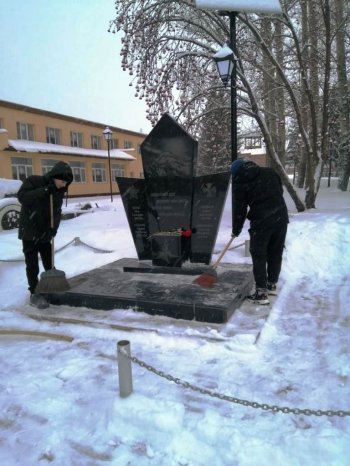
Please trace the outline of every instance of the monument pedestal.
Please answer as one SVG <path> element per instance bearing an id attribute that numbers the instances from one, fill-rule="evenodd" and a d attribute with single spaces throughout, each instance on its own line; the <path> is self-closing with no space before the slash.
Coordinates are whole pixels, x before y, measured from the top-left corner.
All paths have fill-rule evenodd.
<path id="1" fill-rule="evenodd" d="M 53 304 L 75 306 L 101 310 L 130 309 L 154 315 L 162 315 L 179 319 L 194 320 L 203 322 L 220 323 L 227 322 L 231 316 L 251 289 L 253 283 L 252 266 L 247 264 L 222 264 L 217 268 L 218 278 L 212 288 L 204 288 L 192 283 L 196 277 L 190 273 L 182 273 L 193 269 L 199 273 L 198 267 L 192 264 L 184 263 L 179 274 L 174 273 L 177 268 L 172 267 L 172 273 L 147 273 L 136 271 L 140 264 L 137 259 L 125 258 L 104 266 L 79 275 L 68 280 L 71 288 L 66 292 L 46 295 L 49 302 Z M 153 269 L 151 261 L 142 261 L 142 269 L 148 268 Z M 132 273 L 124 272 L 127 268 L 132 269 Z"/>

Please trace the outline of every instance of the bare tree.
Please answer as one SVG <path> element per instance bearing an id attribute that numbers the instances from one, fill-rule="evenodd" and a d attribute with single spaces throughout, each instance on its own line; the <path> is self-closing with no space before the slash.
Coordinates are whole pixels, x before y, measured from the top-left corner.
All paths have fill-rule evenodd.
<path id="1" fill-rule="evenodd" d="M 239 118 L 250 117 L 256 120 L 264 137 L 271 164 L 278 170 L 299 211 L 314 206 L 322 170 L 322 164 L 328 155 L 327 120 L 331 54 L 331 13 L 328 0 L 286 0 L 283 17 L 252 14 L 240 14 L 238 23 L 237 66 L 237 91 L 239 106 Z M 219 139 L 229 138 L 229 99 L 218 79 L 212 57 L 217 50 L 229 38 L 229 25 L 226 18 L 213 11 L 198 10 L 193 0 L 116 0 L 116 17 L 111 23 L 111 32 L 122 32 L 122 68 L 129 71 L 137 96 L 147 102 L 147 117 L 153 125 L 165 111 L 169 112 L 196 137 L 203 141 L 207 136 L 206 146 L 212 142 L 211 152 L 217 151 L 227 157 L 224 143 L 219 147 Z M 299 197 L 284 169 L 285 134 L 289 124 L 297 124 L 305 156 L 306 175 L 303 187 L 305 191 L 305 204 Z M 309 23 L 307 36 L 299 24 L 303 11 L 309 20 L 314 15 L 315 24 L 304 21 L 304 26 Z M 206 135 L 208 127 L 221 138 Z M 310 40 L 315 34 L 318 38 L 317 43 Z"/>
<path id="2" fill-rule="evenodd" d="M 230 122 L 231 112 L 227 105 L 227 100 L 226 96 L 222 91 L 222 85 L 217 90 L 213 85 L 213 89 L 209 91 L 206 105 L 208 116 L 200 118 L 201 124 L 198 153 L 200 154 L 197 165 L 197 174 L 207 174 L 215 172 L 227 171 L 231 161 L 230 140 L 226 137 L 230 132 Z"/>

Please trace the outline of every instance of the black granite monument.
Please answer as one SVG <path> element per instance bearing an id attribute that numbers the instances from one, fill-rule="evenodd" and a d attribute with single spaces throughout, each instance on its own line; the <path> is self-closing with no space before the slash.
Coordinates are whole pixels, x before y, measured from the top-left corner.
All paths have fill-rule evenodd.
<path id="1" fill-rule="evenodd" d="M 168 114 L 164 114 L 158 123 L 146 138 L 141 147 L 141 153 L 144 171 L 144 179 L 134 179 L 117 177 L 118 184 L 137 252 L 139 260 L 151 259 L 154 266 L 173 267 L 181 267 L 184 261 L 206 264 L 210 263 L 227 192 L 230 176 L 229 172 L 195 177 L 197 157 L 197 142 Z"/>

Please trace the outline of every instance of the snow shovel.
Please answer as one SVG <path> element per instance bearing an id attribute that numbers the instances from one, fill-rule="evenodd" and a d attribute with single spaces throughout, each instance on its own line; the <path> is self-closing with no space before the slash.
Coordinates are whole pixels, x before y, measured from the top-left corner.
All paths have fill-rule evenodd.
<path id="1" fill-rule="evenodd" d="M 70 287 L 64 272 L 60 270 L 55 269 L 54 264 L 54 236 L 51 239 L 51 269 L 46 271 L 42 272 L 40 276 L 40 280 L 36 288 L 36 293 L 51 293 L 62 292 L 67 291 Z M 52 230 L 54 227 L 53 202 L 53 196 L 54 195 L 50 194 L 50 225 Z"/>
<path id="2" fill-rule="evenodd" d="M 217 280 L 217 274 L 216 269 L 218 266 L 225 253 L 226 253 L 232 242 L 235 237 L 233 236 L 232 236 L 229 241 L 224 248 L 216 261 L 208 270 L 204 272 L 198 277 L 193 281 L 193 283 L 205 288 L 209 288 L 213 286 L 213 285 Z"/>

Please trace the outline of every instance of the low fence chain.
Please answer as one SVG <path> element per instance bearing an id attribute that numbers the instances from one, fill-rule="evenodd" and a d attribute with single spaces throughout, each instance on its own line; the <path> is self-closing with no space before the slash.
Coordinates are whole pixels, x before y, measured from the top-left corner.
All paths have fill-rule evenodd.
<path id="1" fill-rule="evenodd" d="M 57 253 L 63 250 L 72 244 L 76 246 L 81 245 L 85 246 L 91 249 L 96 252 L 101 253 L 111 253 L 115 251 L 111 250 L 108 250 L 100 248 L 94 247 L 82 241 L 79 237 L 75 237 L 75 238 L 63 246 L 59 248 L 58 248 L 54 251 Z M 8 259 L 1 259 L 0 257 L 0 262 L 24 262 L 24 257 L 20 258 Z"/>
<path id="2" fill-rule="evenodd" d="M 182 380 L 155 368 L 134 356 L 130 356 L 123 350 L 119 349 L 120 352 L 134 363 L 147 370 L 165 379 L 183 387 L 218 399 L 253 408 L 260 409 L 267 411 L 271 411 L 275 413 L 280 412 L 287 414 L 304 415 L 309 416 L 313 415 L 318 416 L 337 416 L 341 417 L 350 416 L 350 411 L 340 410 L 323 410 L 305 409 L 284 407 L 249 401 L 226 395 L 207 389 L 198 387 L 186 381 L 182 381 Z"/>
<path id="3" fill-rule="evenodd" d="M 110 253 L 115 252 L 112 250 L 108 250 L 100 248 L 94 247 L 82 241 L 79 237 L 75 237 L 73 241 L 76 246 L 81 244 L 97 252 L 102 253 Z"/>

